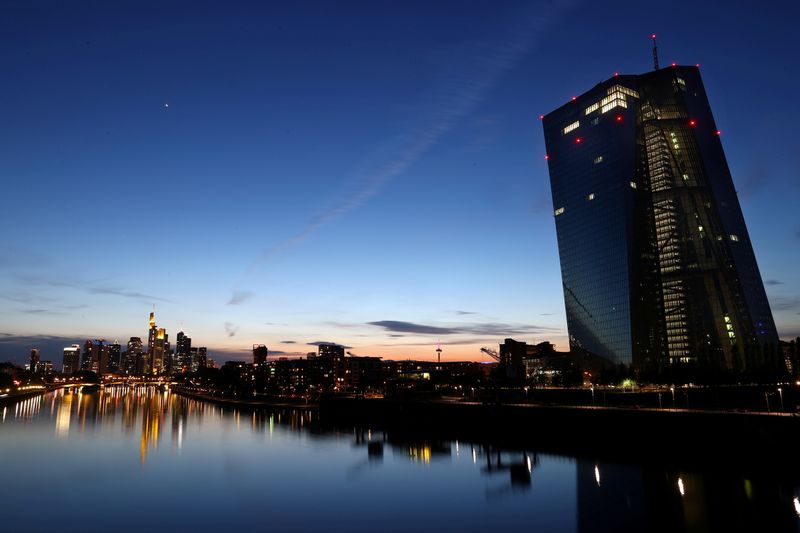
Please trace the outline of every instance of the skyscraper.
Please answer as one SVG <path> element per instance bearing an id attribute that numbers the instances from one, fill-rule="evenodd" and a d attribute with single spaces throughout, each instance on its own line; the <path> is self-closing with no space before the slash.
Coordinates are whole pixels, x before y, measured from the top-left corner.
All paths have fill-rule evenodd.
<path id="1" fill-rule="evenodd" d="M 157 332 L 156 321 L 155 323 L 154 312 L 150 312 L 149 322 L 147 352 L 143 366 L 143 373 L 151 373 L 153 369 L 153 362 Z"/>
<path id="2" fill-rule="evenodd" d="M 144 366 L 145 362 L 142 352 L 143 345 L 140 337 L 130 337 L 130 338 L 127 344 L 127 350 L 124 359 L 124 371 L 128 374 L 140 374 L 144 373 Z"/>
<path id="3" fill-rule="evenodd" d="M 108 372 L 118 372 L 121 368 L 121 346 L 118 341 L 115 340 L 114 343 L 107 345 L 108 357 Z"/>
<path id="4" fill-rule="evenodd" d="M 35 348 L 30 350 L 29 365 L 28 367 L 31 372 L 37 372 L 37 366 L 40 360 L 40 353 L 39 349 Z"/>
<path id="5" fill-rule="evenodd" d="M 181 372 L 184 371 L 188 371 L 191 367 L 192 363 L 191 356 L 191 338 L 185 335 L 183 331 L 179 331 L 177 335 L 175 359 L 173 370 Z"/>
<path id="6" fill-rule="evenodd" d="M 165 328 L 158 328 L 155 338 L 153 350 L 152 363 L 152 372 L 155 374 L 159 374 L 167 370 L 165 366 L 166 362 L 166 357 L 168 357 L 169 347 L 168 337 Z"/>
<path id="7" fill-rule="evenodd" d="M 63 350 L 63 360 L 62 373 L 69 374 L 76 372 L 80 369 L 80 354 L 81 350 L 80 345 L 74 344 L 69 347 L 65 347 Z"/>
<path id="8" fill-rule="evenodd" d="M 643 74 L 613 77 L 543 117 L 570 343 L 572 348 L 584 350 L 614 362 L 658 373 L 673 363 L 707 363 L 730 369 L 742 368 L 751 347 L 777 342 L 778 338 L 745 223 L 698 68 L 677 66 Z"/>

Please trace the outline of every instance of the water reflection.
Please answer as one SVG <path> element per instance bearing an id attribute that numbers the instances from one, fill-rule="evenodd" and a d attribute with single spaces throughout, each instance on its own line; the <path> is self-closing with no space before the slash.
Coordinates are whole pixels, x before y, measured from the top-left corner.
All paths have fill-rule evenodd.
<path id="1" fill-rule="evenodd" d="M 330 427 L 312 410 L 273 410 L 237 411 L 183 397 L 154 386 L 111 386 L 100 389 L 66 389 L 4 406 L 0 434 L 2 451 L 19 441 L 14 456 L 22 459 L 31 443 L 44 447 L 29 452 L 36 459 L 25 468 L 43 468 L 38 476 L 28 470 L 0 469 L 0 485 L 22 485 L 29 478 L 50 480 L 53 468 L 83 460 L 82 477 L 111 472 L 103 479 L 111 502 L 131 483 L 171 483 L 171 492 L 195 508 L 208 506 L 242 528 L 258 528 L 257 516 L 224 513 L 274 502 L 274 529 L 326 529 L 353 501 L 370 502 L 363 525 L 347 523 L 350 530 L 370 530 L 369 524 L 392 517 L 391 525 L 377 529 L 458 529 L 523 527 L 548 531 L 608 532 L 613 531 L 692 531 L 756 529 L 766 531 L 798 531 L 800 512 L 798 484 L 765 472 L 760 478 L 742 478 L 735 472 L 703 472 L 637 464 L 614 464 L 590 458 L 575 458 L 538 453 L 533 447 L 509 447 L 486 443 L 473 443 L 368 427 Z M 181 526 L 208 529 L 214 515 L 192 516 Z M 426 518 L 421 523 L 395 510 L 407 508 Z M 324 502 L 313 517 L 304 508 L 308 501 Z M 237 505 L 227 508 L 216 504 L 234 496 Z M 8 508 L 16 509 L 13 494 Z M 31 530 L 49 530 L 46 524 Z M 45 448 L 48 434 L 53 443 Z"/>

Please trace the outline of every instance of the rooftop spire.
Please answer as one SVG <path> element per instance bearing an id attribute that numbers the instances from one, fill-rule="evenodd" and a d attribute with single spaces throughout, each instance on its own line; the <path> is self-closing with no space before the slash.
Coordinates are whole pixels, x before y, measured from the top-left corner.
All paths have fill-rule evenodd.
<path id="1" fill-rule="evenodd" d="M 654 70 L 658 70 L 659 68 L 658 54 L 657 49 L 656 39 L 656 35 L 654 32 L 651 36 L 653 45 L 652 52 L 653 56 Z"/>

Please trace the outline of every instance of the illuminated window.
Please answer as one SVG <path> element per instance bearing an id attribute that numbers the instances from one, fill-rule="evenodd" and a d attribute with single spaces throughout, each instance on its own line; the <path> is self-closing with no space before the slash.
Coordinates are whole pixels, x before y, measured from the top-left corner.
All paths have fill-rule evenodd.
<path id="1" fill-rule="evenodd" d="M 585 114 L 588 115 L 599 108 L 601 114 L 605 113 L 610 110 L 618 106 L 620 107 L 627 108 L 626 95 L 635 98 L 640 98 L 636 91 L 620 85 L 615 85 L 607 89 L 607 96 L 603 98 L 600 102 L 591 105 L 585 109 Z"/>
<path id="2" fill-rule="evenodd" d="M 560 207 L 554 211 L 554 215 L 556 216 L 560 215 L 564 213 L 565 209 L 564 207 Z"/>
<path id="3" fill-rule="evenodd" d="M 564 128 L 562 131 L 563 134 L 566 134 L 578 128 L 580 124 L 579 121 L 575 121 Z"/>
<path id="4" fill-rule="evenodd" d="M 591 125 L 594 126 L 598 124 L 599 122 L 599 117 L 594 117 L 590 122 Z"/>
<path id="5" fill-rule="evenodd" d="M 639 97 L 638 93 L 635 91 L 626 87 L 620 85 L 616 85 L 608 90 L 609 94 L 613 92 L 620 92 L 627 95 L 638 99 Z"/>
<path id="6" fill-rule="evenodd" d="M 678 76 L 677 80 L 679 84 L 685 86 L 686 84 L 685 80 L 679 77 Z"/>
<path id="7" fill-rule="evenodd" d="M 704 227 L 701 225 L 698 226 L 698 231 L 701 232 L 703 232 L 704 231 Z"/>
<path id="8" fill-rule="evenodd" d="M 631 181 L 630 184 L 631 188 L 636 189 L 637 187 L 636 183 L 633 181 Z"/>
<path id="9" fill-rule="evenodd" d="M 730 317 L 728 315 L 724 315 L 724 319 L 725 323 L 730 323 L 731 321 Z"/>
<path id="10" fill-rule="evenodd" d="M 736 242 L 740 241 L 739 240 L 739 237 L 737 235 L 733 234 L 730 235 L 730 240 Z"/>
<path id="11" fill-rule="evenodd" d="M 594 158 L 594 164 L 598 164 L 602 162 L 603 160 L 603 156 L 596 156 L 598 157 Z"/>
<path id="12" fill-rule="evenodd" d="M 689 179 L 689 175 L 687 174 L 683 174 L 683 176 L 682 176 L 685 181 L 688 181 Z"/>
<path id="13" fill-rule="evenodd" d="M 595 197 L 595 193 L 591 193 L 587 195 L 586 198 L 588 201 L 592 201 Z"/>

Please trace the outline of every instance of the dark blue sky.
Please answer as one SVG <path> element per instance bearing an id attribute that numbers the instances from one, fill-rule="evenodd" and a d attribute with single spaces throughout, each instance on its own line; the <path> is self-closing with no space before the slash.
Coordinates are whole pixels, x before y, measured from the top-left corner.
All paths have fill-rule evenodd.
<path id="1" fill-rule="evenodd" d="M 430 357 L 441 340 L 446 358 L 479 358 L 478 348 L 511 335 L 523 340 L 552 340 L 565 349 L 565 319 L 540 116 L 616 72 L 638 73 L 652 68 L 648 34 L 658 32 L 662 63 L 700 64 L 781 336 L 800 336 L 800 234 L 797 121 L 800 83 L 793 35 L 800 11 L 796 2 L 742 3 L 660 2 L 325 2 L 2 2 L 0 62 L 5 77 L 0 87 L 0 174 L 4 185 L 0 203 L 0 359 L 15 358 L 37 343 L 49 347 L 43 358 L 60 359 L 59 345 L 99 336 L 124 339 L 145 334 L 147 314 L 155 304 L 158 322 L 174 336 L 180 328 L 213 351 L 243 352 L 255 341 L 288 353 L 305 353 L 315 341 L 339 341 L 361 352 L 394 357 Z"/>

